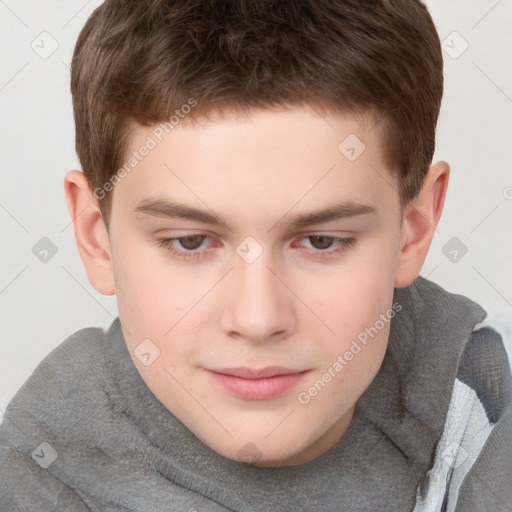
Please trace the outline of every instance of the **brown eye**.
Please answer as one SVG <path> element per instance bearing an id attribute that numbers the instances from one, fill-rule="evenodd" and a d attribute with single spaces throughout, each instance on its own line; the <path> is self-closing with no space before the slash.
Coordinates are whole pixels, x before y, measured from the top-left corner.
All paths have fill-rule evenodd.
<path id="1" fill-rule="evenodd" d="M 182 247 L 188 250 L 194 250 L 199 248 L 206 237 L 206 235 L 186 235 L 188 236 L 177 238 L 177 239 Z"/>
<path id="2" fill-rule="evenodd" d="M 309 248 L 309 253 L 313 252 L 315 257 L 327 258 L 331 257 L 340 256 L 354 246 L 357 240 L 353 237 L 345 238 L 323 234 L 314 234 L 312 235 L 307 235 L 302 237 L 303 242 L 304 241 L 308 243 L 302 247 Z"/>
<path id="3" fill-rule="evenodd" d="M 204 240 L 207 239 L 211 241 L 211 237 L 206 234 L 190 233 L 180 237 L 160 239 L 156 241 L 156 245 L 163 248 L 172 255 L 173 258 L 180 259 L 198 259 L 206 257 L 213 247 L 202 247 Z"/>
<path id="4" fill-rule="evenodd" d="M 320 250 L 329 248 L 331 246 L 335 239 L 335 237 L 331 236 L 317 235 L 313 235 L 315 236 L 308 236 L 308 238 L 315 249 L 319 249 Z M 319 243 L 315 243 L 314 241 L 318 242 Z"/>

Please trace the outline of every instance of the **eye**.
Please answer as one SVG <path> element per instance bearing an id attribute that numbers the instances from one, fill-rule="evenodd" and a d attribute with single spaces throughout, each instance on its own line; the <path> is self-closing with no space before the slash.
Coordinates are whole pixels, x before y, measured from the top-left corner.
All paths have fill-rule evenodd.
<path id="1" fill-rule="evenodd" d="M 353 237 L 345 238 L 319 234 L 318 234 L 304 236 L 303 239 L 308 240 L 316 251 L 314 251 L 317 256 L 323 257 L 334 256 L 337 254 L 343 253 L 349 250 L 354 245 L 356 240 Z M 337 243 L 336 249 L 330 250 L 326 250 L 333 246 L 333 243 Z"/>
<path id="2" fill-rule="evenodd" d="M 203 241 L 207 237 L 204 234 L 200 235 L 195 234 L 191 234 L 184 237 L 176 238 L 184 249 L 189 250 L 195 250 L 199 248 Z"/>
<path id="3" fill-rule="evenodd" d="M 161 239 L 157 241 L 157 245 L 164 248 L 178 258 L 186 259 L 203 257 L 211 248 L 201 250 L 201 246 L 205 240 L 212 240 L 212 238 L 204 233 L 189 233 L 180 237 Z M 298 240 L 307 240 L 312 244 L 313 255 L 321 257 L 332 257 L 346 252 L 355 244 L 356 239 L 352 237 L 348 238 L 337 237 L 323 234 L 314 234 L 303 236 Z M 335 248 L 330 250 L 334 243 Z M 305 247 L 300 244 L 299 247 Z"/>
<path id="4" fill-rule="evenodd" d="M 164 248 L 171 253 L 179 257 L 186 258 L 195 258 L 199 257 L 203 254 L 198 250 L 205 239 L 211 239 L 207 234 L 191 234 L 193 233 L 180 237 L 163 239 L 159 240 L 157 245 Z M 184 250 L 176 249 L 174 242 L 177 241 Z"/>

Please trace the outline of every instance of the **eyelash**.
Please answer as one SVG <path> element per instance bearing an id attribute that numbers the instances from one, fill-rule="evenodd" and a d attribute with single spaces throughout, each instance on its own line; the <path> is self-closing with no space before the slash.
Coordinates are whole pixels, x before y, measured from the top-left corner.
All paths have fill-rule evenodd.
<path id="1" fill-rule="evenodd" d="M 180 237 L 160 239 L 157 242 L 158 247 L 163 247 L 164 249 L 172 254 L 184 259 L 192 259 L 201 257 L 206 251 L 195 250 L 183 251 L 176 250 L 172 245 L 173 241 L 180 240 L 193 236 L 204 236 L 203 240 L 212 238 L 203 233 L 191 233 Z M 352 237 L 348 238 L 344 238 L 320 234 L 309 234 L 300 238 L 305 239 L 315 237 L 321 237 L 332 238 L 333 243 L 340 242 L 341 244 L 338 249 L 332 250 L 321 250 L 313 249 L 314 255 L 325 258 L 326 257 L 334 257 L 338 254 L 342 254 L 346 252 L 355 245 L 356 239 Z"/>

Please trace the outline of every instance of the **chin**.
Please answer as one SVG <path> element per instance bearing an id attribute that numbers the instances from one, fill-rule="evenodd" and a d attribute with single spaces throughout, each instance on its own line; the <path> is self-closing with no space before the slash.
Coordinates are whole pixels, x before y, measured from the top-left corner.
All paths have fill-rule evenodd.
<path id="1" fill-rule="evenodd" d="M 218 446 L 210 445 L 211 449 L 226 458 L 239 462 L 247 463 L 259 467 L 277 467 L 290 465 L 294 465 L 292 461 L 298 453 L 289 446 L 289 450 L 284 451 L 281 442 L 279 448 L 275 447 L 269 446 L 268 440 L 264 439 L 267 433 L 255 441 L 248 440 L 244 441 L 236 440 L 229 446 Z"/>

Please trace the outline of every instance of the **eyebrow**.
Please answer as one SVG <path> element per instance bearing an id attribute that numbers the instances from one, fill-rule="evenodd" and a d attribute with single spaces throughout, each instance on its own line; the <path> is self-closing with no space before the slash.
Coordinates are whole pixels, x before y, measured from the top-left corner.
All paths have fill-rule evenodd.
<path id="1" fill-rule="evenodd" d="M 227 224 L 222 216 L 206 210 L 197 209 L 178 202 L 172 202 L 162 199 L 147 199 L 140 202 L 134 209 L 135 212 L 140 212 L 149 215 L 158 217 L 179 218 L 218 226 L 222 225 L 227 226 Z M 366 203 L 361 203 L 349 200 L 325 208 L 317 211 L 290 215 L 288 217 L 288 226 L 293 229 L 299 229 L 316 224 L 324 223 L 335 220 L 354 217 L 367 214 L 374 214 L 378 211 L 374 205 Z"/>

